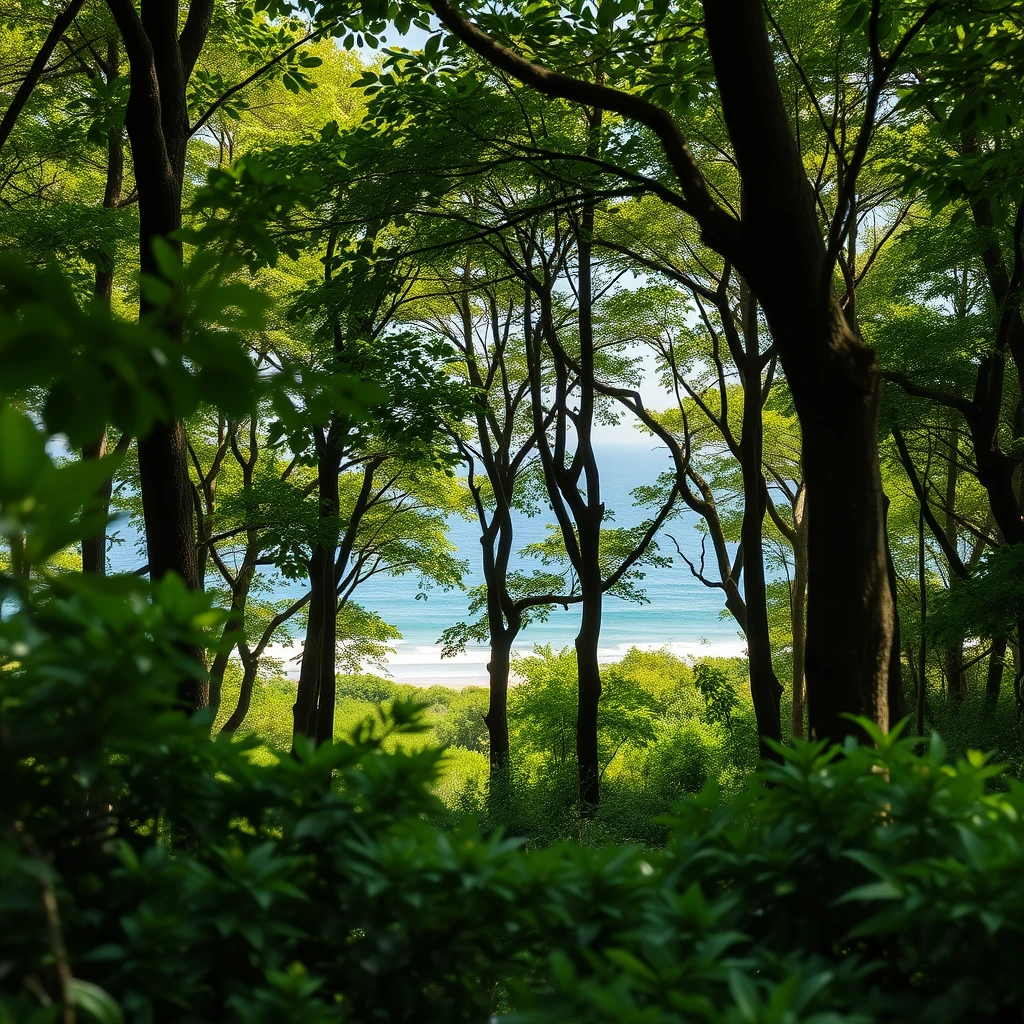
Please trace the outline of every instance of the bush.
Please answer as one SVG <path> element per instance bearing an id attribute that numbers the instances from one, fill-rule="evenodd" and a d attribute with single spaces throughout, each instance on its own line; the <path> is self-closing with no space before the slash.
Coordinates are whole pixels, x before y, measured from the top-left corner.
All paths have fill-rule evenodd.
<path id="1" fill-rule="evenodd" d="M 712 784 L 647 828 L 653 842 L 668 834 L 664 849 L 586 843 L 616 837 L 615 823 L 654 810 L 613 785 L 595 820 L 572 819 L 583 841 L 530 849 L 447 815 L 436 796 L 442 753 L 394 746 L 397 737 L 423 735 L 415 707 L 398 699 L 341 742 L 260 761 L 255 737 L 210 741 L 205 716 L 187 719 L 174 706 L 174 680 L 189 667 L 180 651 L 220 618 L 171 577 L 151 589 L 139 581 L 68 579 L 46 587 L 0 624 L 3 687 L 0 714 L 0 1020 L 52 1024 L 74 998 L 81 1018 L 181 1024 L 209 1021 L 270 1022 L 519 1021 L 865 1024 L 932 1024 L 1019 1019 L 1024 1005 L 1024 979 L 1015 968 L 1024 939 L 1024 788 L 974 753 L 952 766 L 937 736 L 920 756 L 913 741 L 873 734 L 875 748 L 799 743 L 761 771 L 745 792 L 725 800 Z M 481 753 L 454 754 L 463 791 L 480 784 Z M 547 789 L 553 804 L 565 799 L 557 771 Z"/>
<path id="2" fill-rule="evenodd" d="M 347 698 L 374 704 L 382 704 L 395 699 L 405 688 L 393 681 L 377 675 L 366 673 L 359 674 L 341 674 L 337 676 L 336 695 L 338 700 Z"/>
<path id="3" fill-rule="evenodd" d="M 485 689 L 473 687 L 460 690 L 448 689 L 446 703 L 434 705 L 433 729 L 435 740 L 440 747 L 456 747 L 486 755 L 489 750 L 489 740 L 484 716 L 488 709 L 489 694 Z"/>
<path id="4" fill-rule="evenodd" d="M 655 824 L 670 833 L 666 849 L 560 844 L 530 851 L 465 821 L 453 828 L 433 794 L 442 755 L 431 749 L 384 752 L 390 737 L 422 731 L 410 704 L 394 701 L 390 720 L 380 712 L 343 742 L 256 764 L 253 739 L 208 741 L 202 716 L 190 721 L 173 708 L 173 676 L 184 667 L 178 651 L 210 621 L 202 599 L 167 579 L 146 599 L 142 583 L 91 582 L 0 623 L 5 682 L 0 709 L 0 763 L 6 784 L 0 796 L 0 1019 L 52 1023 L 70 992 L 79 999 L 82 1018 L 163 1022 L 479 1021 L 490 1017 L 530 1024 L 556 1020 L 951 1024 L 958 1020 L 1005 1021 L 1022 1012 L 1024 981 L 1016 970 L 1024 925 L 1024 788 L 1013 782 L 992 793 L 999 771 L 975 754 L 951 767 L 937 737 L 922 756 L 910 741 L 876 735 L 876 748 L 799 743 L 741 795 L 723 801 L 712 786 Z"/>

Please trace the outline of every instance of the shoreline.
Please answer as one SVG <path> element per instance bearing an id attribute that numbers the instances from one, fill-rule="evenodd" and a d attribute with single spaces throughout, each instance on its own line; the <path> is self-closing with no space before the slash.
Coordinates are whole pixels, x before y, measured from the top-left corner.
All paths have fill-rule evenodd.
<path id="1" fill-rule="evenodd" d="M 489 647 L 482 645 L 471 646 L 464 652 L 451 658 L 441 659 L 439 646 L 399 641 L 383 663 L 365 661 L 358 670 L 363 673 L 378 675 L 398 683 L 427 687 L 437 685 L 458 689 L 474 686 L 486 687 L 488 683 L 486 666 L 489 659 Z M 699 641 L 645 641 L 601 644 L 598 656 L 600 664 L 611 664 L 622 660 L 631 648 L 651 652 L 664 651 L 691 663 L 703 657 L 746 657 L 746 644 L 741 638 L 735 640 Z M 280 663 L 280 677 L 293 682 L 298 679 L 302 640 L 269 645 L 264 656 Z M 514 645 L 513 656 L 531 656 L 536 644 Z"/>

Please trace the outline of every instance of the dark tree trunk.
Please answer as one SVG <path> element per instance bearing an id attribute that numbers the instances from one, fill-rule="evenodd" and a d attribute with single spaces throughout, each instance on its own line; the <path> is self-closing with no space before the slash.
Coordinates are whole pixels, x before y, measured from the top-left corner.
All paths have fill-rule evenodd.
<path id="1" fill-rule="evenodd" d="M 770 325 L 802 428 L 804 477 L 813 511 L 809 522 L 808 553 L 809 558 L 806 678 L 811 737 L 841 740 L 856 729 L 842 717 L 847 712 L 864 716 L 886 729 L 889 717 L 887 680 L 892 632 L 892 604 L 886 568 L 883 506 L 876 433 L 880 378 L 876 357 L 849 326 L 831 294 L 831 273 L 810 185 L 791 131 L 759 0 L 704 3 L 705 25 L 726 121 L 743 182 L 744 212 L 737 267 L 758 298 Z"/>
<path id="2" fill-rule="evenodd" d="M 510 752 L 507 706 L 511 647 L 513 634 L 508 630 L 500 629 L 491 633 L 490 658 L 487 667 L 489 683 L 488 710 L 484 718 L 489 738 L 489 757 L 492 774 L 497 771 L 501 772 L 508 768 Z"/>
<path id="3" fill-rule="evenodd" d="M 522 626 L 522 613 L 508 594 L 508 571 L 513 541 L 513 524 L 510 509 L 511 491 L 515 484 L 515 476 L 509 471 L 502 472 L 491 451 L 486 466 L 488 477 L 491 482 L 495 506 L 488 523 L 487 513 L 478 488 L 474 486 L 473 492 L 481 525 L 482 565 L 487 594 L 486 606 L 490 641 L 490 659 L 488 665 L 489 694 L 488 709 L 484 719 L 489 739 L 489 757 L 492 785 L 502 776 L 499 786 L 507 789 L 509 779 L 510 745 L 507 710 L 511 647 Z M 483 444 L 491 435 L 481 413 L 478 419 L 478 435 Z M 481 381 L 473 366 L 474 385 Z"/>
<path id="4" fill-rule="evenodd" d="M 887 495 L 883 497 L 886 519 L 886 564 L 893 609 L 893 636 L 890 652 L 889 675 L 888 679 L 890 723 L 894 724 L 904 718 L 908 712 L 903 684 L 902 665 L 902 637 L 897 599 L 897 577 L 888 537 L 888 513 L 890 506 L 890 501 Z"/>
<path id="5" fill-rule="evenodd" d="M 130 63 L 130 87 L 125 123 L 131 149 L 138 196 L 140 271 L 145 275 L 162 276 L 154 254 L 154 242 L 163 241 L 180 262 L 182 244 L 171 237 L 181 226 L 181 197 L 189 132 L 186 87 L 211 23 L 212 0 L 192 0 L 179 37 L 179 3 L 143 0 L 138 15 L 129 0 L 108 0 L 108 5 L 121 34 Z M 155 582 L 171 571 L 177 573 L 191 589 L 199 587 L 191 484 L 189 479 L 184 425 L 179 421 L 158 423 L 138 445 L 141 490 L 150 575 Z M 200 670 L 179 683 L 179 698 L 189 713 L 208 705 L 208 687 L 202 675 L 205 653 L 199 648 L 188 649 Z M 171 339 L 181 340 L 184 325 L 179 320 L 165 325 Z M 144 295 L 140 301 L 140 316 L 152 312 Z"/>
<path id="6" fill-rule="evenodd" d="M 578 573 L 582 598 L 581 626 L 575 642 L 578 672 L 578 697 L 576 742 L 580 801 L 585 812 L 598 804 L 600 779 L 598 748 L 598 726 L 601 683 L 598 660 L 603 604 L 603 577 L 600 559 L 601 531 L 604 513 L 598 468 L 592 444 L 594 409 L 595 352 L 593 314 L 592 240 L 595 218 L 595 206 L 587 203 L 581 214 L 581 231 L 577 240 L 578 266 L 578 312 L 580 347 L 579 413 L 576 421 L 577 446 L 573 461 L 578 474 L 572 484 L 579 507 L 576 516 L 579 545 Z M 600 111 L 594 111 L 589 118 L 592 140 L 588 151 L 596 156 L 596 135 L 601 123 Z M 585 501 L 580 500 L 575 481 L 581 478 L 585 481 Z"/>
<path id="7" fill-rule="evenodd" d="M 488 804 L 493 815 L 500 818 L 511 796 L 511 761 L 508 716 L 508 693 L 511 646 L 517 631 L 499 628 L 491 631 L 490 658 L 487 666 L 489 687 L 488 708 L 484 721 L 488 731 L 489 763 Z"/>
<path id="8" fill-rule="evenodd" d="M 925 554 L 925 505 L 926 493 L 921 500 L 918 522 L 918 572 L 920 615 L 920 632 L 918 656 L 918 672 L 916 682 L 916 730 L 918 735 L 923 736 L 927 685 L 927 641 L 926 637 L 927 619 L 927 588 Z M 925 480 L 929 474 L 926 468 Z"/>
<path id="9" fill-rule="evenodd" d="M 598 659 L 602 612 L 602 593 L 598 576 L 598 585 L 584 585 L 583 592 L 581 626 L 575 641 L 578 672 L 578 696 L 576 746 L 580 801 L 584 808 L 593 808 L 598 804 L 600 772 L 598 742 L 598 710 L 602 687 Z"/>
<path id="10" fill-rule="evenodd" d="M 122 131 L 120 127 L 109 130 L 107 140 L 107 167 L 103 203 L 103 209 L 113 209 L 121 199 L 124 176 L 124 151 Z M 107 535 L 105 524 L 92 536 L 84 539 L 82 543 L 83 572 L 105 576 Z M 94 281 L 94 296 L 109 307 L 112 295 L 115 266 L 113 252 L 104 254 L 96 266 Z M 111 34 L 107 40 L 106 63 L 106 77 L 109 85 L 119 74 L 119 41 L 116 34 Z M 94 441 L 82 446 L 82 456 L 84 460 L 102 459 L 107 453 L 107 431 L 104 427 Z M 93 510 L 104 517 L 108 516 L 112 491 L 112 479 L 106 479 L 97 490 Z"/>
<path id="11" fill-rule="evenodd" d="M 252 658 L 243 662 L 243 674 L 236 706 L 222 727 L 221 732 L 231 734 L 241 727 L 250 709 L 258 665 L 258 659 Z"/>
<path id="12" fill-rule="evenodd" d="M 966 675 L 963 662 L 963 648 L 958 644 L 954 643 L 943 652 L 943 667 L 947 683 L 950 699 L 961 704 L 966 698 L 967 693 L 966 682 Z"/>
<path id="13" fill-rule="evenodd" d="M 327 440 L 318 445 L 318 464 L 319 517 L 309 563 L 309 573 L 311 596 L 295 704 L 293 708 L 293 736 L 304 735 L 323 743 L 329 730 L 333 736 L 335 674 L 337 632 L 337 589 L 335 565 L 338 541 L 339 483 L 341 452 L 331 440 L 329 430 Z"/>
<path id="14" fill-rule="evenodd" d="M 101 576 L 106 574 L 106 556 L 107 536 L 106 527 L 102 526 L 93 535 L 82 540 L 82 572 Z M 112 479 L 106 479 L 96 491 L 92 511 L 107 517 L 112 493 Z M 100 460 L 107 454 L 107 436 L 105 428 L 95 442 L 82 446 L 82 460 Z"/>
<path id="15" fill-rule="evenodd" d="M 808 494 L 813 507 L 808 532 L 807 699 L 811 737 L 840 741 L 856 729 L 842 714 L 860 714 L 887 730 L 889 722 L 888 677 L 893 635 L 893 605 L 887 564 L 883 504 L 877 446 L 878 370 L 872 352 L 854 349 L 849 355 L 864 356 L 863 375 L 859 375 L 856 360 L 837 360 L 830 383 L 820 382 L 818 395 L 809 387 L 802 393 L 803 465 Z M 841 335 L 846 332 L 840 323 L 833 328 Z"/>
<path id="16" fill-rule="evenodd" d="M 988 664 L 986 684 L 986 700 L 990 707 L 994 707 L 998 702 L 1001 690 L 1008 641 L 1007 636 L 1003 635 L 993 638 Z"/>
<path id="17" fill-rule="evenodd" d="M 956 552 L 958 542 L 958 527 L 955 515 L 956 494 L 959 475 L 958 459 L 959 455 L 959 432 L 956 414 L 954 415 L 949 446 L 950 454 L 946 462 L 945 508 L 946 512 L 945 531 L 949 549 Z M 963 665 L 963 637 L 957 637 L 944 652 L 944 665 L 950 696 L 955 701 L 962 702 L 966 697 L 966 676 Z M 950 591 L 958 585 L 959 579 L 956 566 L 948 560 L 948 575 Z"/>
<path id="18" fill-rule="evenodd" d="M 805 738 L 805 658 L 807 573 L 807 532 L 809 524 L 806 499 L 806 487 L 801 487 L 798 493 L 794 513 L 795 526 L 793 595 L 791 605 L 793 674 L 791 720 L 792 737 Z"/>
<path id="19" fill-rule="evenodd" d="M 756 717 L 760 757 L 778 759 L 779 755 L 768 746 L 766 739 L 782 743 L 780 705 L 782 690 L 772 663 L 763 550 L 763 522 L 767 505 L 767 497 L 763 466 L 762 384 L 758 336 L 756 301 L 744 285 L 742 289 L 745 353 L 741 363 L 744 396 L 740 448 L 744 505 L 741 533 L 743 552 L 743 580 L 746 615 L 745 632 L 747 643 L 751 693 Z"/>

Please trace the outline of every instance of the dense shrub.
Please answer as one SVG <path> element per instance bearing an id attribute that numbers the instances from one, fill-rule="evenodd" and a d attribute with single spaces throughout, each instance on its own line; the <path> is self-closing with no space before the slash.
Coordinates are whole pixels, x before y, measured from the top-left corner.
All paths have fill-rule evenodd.
<path id="1" fill-rule="evenodd" d="M 938 738 L 919 756 L 913 741 L 876 736 L 876 748 L 797 744 L 742 794 L 724 801 L 711 786 L 658 823 L 669 835 L 664 849 L 567 843 L 529 850 L 494 833 L 486 838 L 470 820 L 443 830 L 441 803 L 431 794 L 442 755 L 431 749 L 384 751 L 389 736 L 421 730 L 411 706 L 398 700 L 344 742 L 258 763 L 251 739 L 208 741 L 208 721 L 187 719 L 173 707 L 172 680 L 183 665 L 179 649 L 212 621 L 202 599 L 168 579 L 149 596 L 141 582 L 75 580 L 0 625 L 4 669 L 0 714 L 0 1019 L 41 1024 L 61 1019 L 63 999 L 77 998 L 81 1019 L 171 1022 L 483 1021 L 493 1014 L 517 1021 L 677 1021 L 841 1024 L 1018 1020 L 1024 1003 L 1024 980 L 1016 968 L 1024 933 L 1024 789 L 974 754 L 952 767 Z"/>

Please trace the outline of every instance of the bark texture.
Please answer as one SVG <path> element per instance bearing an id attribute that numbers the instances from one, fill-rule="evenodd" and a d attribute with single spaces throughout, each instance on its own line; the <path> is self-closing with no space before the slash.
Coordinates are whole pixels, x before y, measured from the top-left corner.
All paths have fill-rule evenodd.
<path id="1" fill-rule="evenodd" d="M 108 0 L 108 5 L 123 39 L 130 66 L 130 87 L 125 124 L 131 148 L 138 199 L 140 271 L 145 275 L 162 277 L 154 252 L 154 243 L 163 243 L 180 262 L 182 245 L 171 237 L 181 226 L 181 199 L 189 132 L 186 87 L 209 30 L 213 0 L 192 0 L 179 37 L 179 5 L 165 0 L 143 0 L 137 13 L 130 0 Z M 150 575 L 154 581 L 173 571 L 193 590 L 200 586 L 195 538 L 192 489 L 188 471 L 185 427 L 180 421 L 158 423 L 138 444 L 141 490 Z M 178 696 L 189 712 L 205 707 L 209 699 L 207 679 L 198 675 L 181 680 Z M 182 340 L 184 325 L 178 320 L 164 325 L 172 340 Z M 187 651 L 202 667 L 204 652 L 197 648 Z M 153 312 L 144 295 L 140 301 L 140 316 Z"/>

